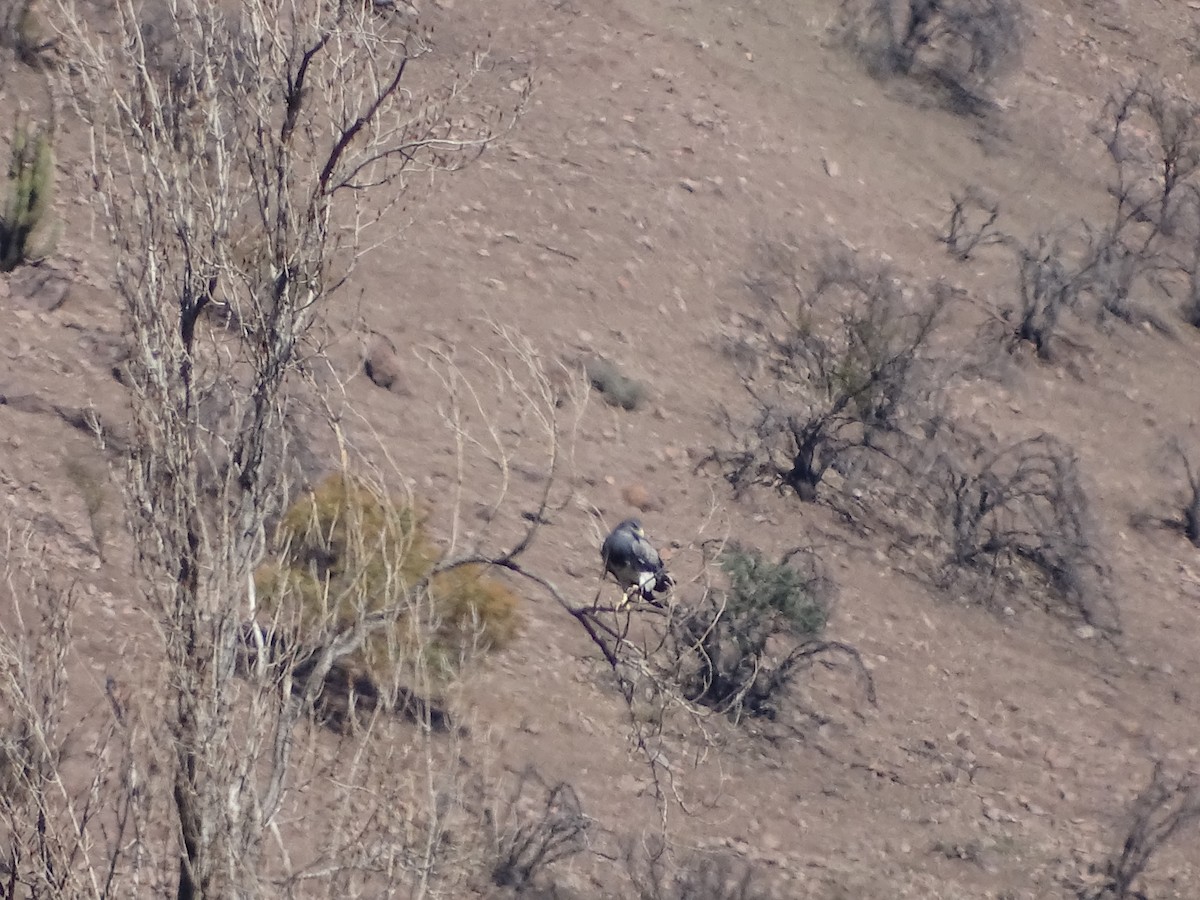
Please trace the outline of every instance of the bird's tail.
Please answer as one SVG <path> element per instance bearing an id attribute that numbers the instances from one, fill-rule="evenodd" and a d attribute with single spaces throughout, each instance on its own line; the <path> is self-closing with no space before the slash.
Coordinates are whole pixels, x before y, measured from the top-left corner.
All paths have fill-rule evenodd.
<path id="1" fill-rule="evenodd" d="M 654 594 L 664 594 L 674 586 L 674 580 L 665 568 L 655 572 L 648 572 L 642 576 L 640 586 L 642 590 L 642 600 L 654 600 Z"/>

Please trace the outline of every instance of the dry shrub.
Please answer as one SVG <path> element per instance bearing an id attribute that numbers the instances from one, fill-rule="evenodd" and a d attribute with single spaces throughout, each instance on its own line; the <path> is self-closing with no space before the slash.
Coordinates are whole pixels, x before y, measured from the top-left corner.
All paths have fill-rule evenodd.
<path id="1" fill-rule="evenodd" d="M 875 77 L 899 75 L 922 79 L 947 91 L 951 108 L 957 112 L 978 113 L 995 82 L 1013 70 L 1021 59 L 1026 36 L 1025 13 L 1019 0 L 842 0 L 838 29 L 845 40 L 858 54 Z"/>
<path id="2" fill-rule="evenodd" d="M 1087 275 L 1084 263 L 1080 262 L 1065 249 L 1063 236 L 1038 232 L 1027 243 L 1014 245 L 1014 251 L 1017 259 L 1018 289 L 1014 302 L 1007 305 L 1001 312 L 1001 320 L 1007 325 L 1001 341 L 1010 352 L 1026 342 L 1034 347 L 1039 359 L 1054 361 L 1057 341 L 1061 334 L 1064 314 L 1079 309 Z"/>
<path id="3" fill-rule="evenodd" d="M 1012 239 L 995 226 L 1001 214 L 999 202 L 988 196 L 979 186 L 969 185 L 963 192 L 951 194 L 952 208 L 945 233 L 938 237 L 938 241 L 946 246 L 949 253 L 961 262 L 970 261 L 976 249 L 991 245 L 1007 243 Z"/>
<path id="4" fill-rule="evenodd" d="M 970 443 L 960 449 L 961 457 L 944 457 L 933 473 L 934 483 L 929 494 L 943 531 L 943 585 L 976 598 L 1029 594 L 1046 606 L 1109 632 L 1119 631 L 1115 608 L 1108 591 L 1108 574 L 1073 449 L 1046 433 L 990 451 Z"/>
<path id="5" fill-rule="evenodd" d="M 344 663 L 345 670 L 367 678 L 378 690 L 385 690 L 408 671 L 428 672 L 437 680 L 449 678 L 471 654 L 502 647 L 518 633 L 518 598 L 506 585 L 487 575 L 485 566 L 470 563 L 434 573 L 438 553 L 425 531 L 424 516 L 413 502 L 398 502 L 363 479 L 337 473 L 326 478 L 285 513 L 277 532 L 278 558 L 259 569 L 254 581 L 261 608 L 279 623 L 288 623 L 300 644 L 314 644 L 373 615 L 390 618 L 389 626 L 374 630 Z"/>
<path id="6" fill-rule="evenodd" d="M 1164 518 L 1162 524 L 1180 530 L 1195 547 L 1200 548 L 1200 463 L 1190 442 L 1178 435 L 1168 443 L 1166 450 L 1170 475 L 1173 481 L 1182 481 L 1182 489 L 1174 501 L 1180 513 L 1179 518 Z"/>
<path id="7" fill-rule="evenodd" d="M 1101 882 L 1083 887 L 1077 894 L 1081 900 L 1145 900 L 1146 894 L 1135 889 L 1134 885 L 1141 880 L 1154 857 L 1167 846 L 1173 844 L 1186 832 L 1193 831 L 1200 822 L 1200 780 L 1195 773 L 1171 774 L 1159 761 L 1154 767 L 1149 784 L 1137 797 L 1129 810 L 1119 848 L 1115 848 L 1100 868 Z"/>
<path id="8" fill-rule="evenodd" d="M 486 649 L 499 649 L 510 643 L 517 635 L 519 628 L 517 609 L 519 601 L 517 595 L 504 584 L 486 574 L 486 568 L 480 564 L 467 564 L 433 575 L 429 588 L 440 624 L 439 639 L 444 642 L 459 641 L 465 650 L 469 645 L 480 646 Z"/>
<path id="9" fill-rule="evenodd" d="M 828 472 L 869 455 L 895 456 L 924 417 L 939 385 L 930 375 L 929 345 L 953 292 L 946 284 L 935 283 L 924 296 L 907 286 L 893 267 L 842 247 L 828 247 L 814 263 L 803 260 L 797 249 L 775 241 L 760 245 L 757 265 L 746 277 L 746 285 L 758 303 L 759 317 L 750 319 L 732 351 L 747 395 L 743 408 L 721 412 L 733 446 L 715 448 L 699 465 L 715 464 L 738 496 L 756 484 L 794 491 L 802 500 L 817 500 Z"/>
<path id="10" fill-rule="evenodd" d="M 660 839 L 650 839 L 642 843 L 627 842 L 623 852 L 623 863 L 633 891 L 626 896 L 642 900 L 768 900 L 781 895 L 765 884 L 762 869 L 742 855 L 726 851 L 703 852 L 697 851 L 677 860 Z"/>
<path id="11" fill-rule="evenodd" d="M 552 869 L 558 863 L 585 852 L 589 845 L 589 834 L 594 823 L 584 812 L 574 788 L 567 782 L 548 784 L 532 766 L 521 773 L 513 790 L 502 805 L 484 809 L 484 819 L 490 831 L 496 857 L 491 869 L 491 881 L 496 886 L 513 888 L 521 897 L 550 880 L 552 888 Z"/>

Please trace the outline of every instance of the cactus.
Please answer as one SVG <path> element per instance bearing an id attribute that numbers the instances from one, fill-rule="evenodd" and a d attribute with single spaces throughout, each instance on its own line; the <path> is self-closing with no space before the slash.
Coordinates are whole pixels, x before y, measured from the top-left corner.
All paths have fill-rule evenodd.
<path id="1" fill-rule="evenodd" d="M 33 250 L 32 237 L 46 219 L 50 207 L 54 164 L 49 131 L 44 129 L 30 129 L 18 123 L 14 128 L 6 194 L 0 216 L 0 272 L 8 272 L 40 253 Z"/>

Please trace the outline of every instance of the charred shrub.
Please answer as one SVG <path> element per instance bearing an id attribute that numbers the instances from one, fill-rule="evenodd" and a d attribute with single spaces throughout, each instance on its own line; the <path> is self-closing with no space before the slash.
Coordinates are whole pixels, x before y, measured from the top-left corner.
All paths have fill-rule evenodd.
<path id="1" fill-rule="evenodd" d="M 733 351 L 747 397 L 746 410 L 721 412 L 734 443 L 733 448 L 715 448 L 700 465 L 716 464 L 737 495 L 758 484 L 794 491 L 801 499 L 814 501 L 829 469 L 860 453 L 892 453 L 921 418 L 925 402 L 937 388 L 927 369 L 926 350 L 951 292 L 942 284 L 935 285 L 927 297 L 917 297 L 888 265 L 860 258 L 856 253 L 840 248 L 827 251 L 807 275 L 793 250 L 779 243 L 764 246 L 759 270 L 746 278 L 759 312 L 735 338 Z"/>
<path id="2" fill-rule="evenodd" d="M 634 891 L 629 896 L 638 900 L 771 900 L 778 895 L 765 886 L 757 868 L 743 857 L 729 853 L 694 853 L 681 860 L 673 860 L 660 841 L 651 841 L 648 846 L 629 843 L 624 852 L 626 871 Z"/>
<path id="3" fill-rule="evenodd" d="M 995 226 L 1001 214 L 998 202 L 986 196 L 979 187 L 969 186 L 962 192 L 951 196 L 952 207 L 946 230 L 937 240 L 946 246 L 948 252 L 959 261 L 969 261 L 977 249 L 992 245 L 1005 243 L 1010 239 Z"/>
<path id="4" fill-rule="evenodd" d="M 496 854 L 490 875 L 493 885 L 514 889 L 520 897 L 549 878 L 548 873 L 555 864 L 585 851 L 592 822 L 583 812 L 578 796 L 572 786 L 564 781 L 550 786 L 533 768 L 527 768 L 520 776 L 513 791 L 499 810 L 486 809 L 484 815 L 491 832 Z"/>
<path id="5" fill-rule="evenodd" d="M 964 112 L 980 112 L 994 83 L 1018 65 L 1025 41 L 1025 15 L 1020 0 L 843 0 L 840 17 L 840 31 L 876 77 L 899 75 L 927 80 L 947 91 L 953 109 Z"/>
<path id="6" fill-rule="evenodd" d="M 993 597 L 999 588 L 1007 595 L 1031 594 L 1047 606 L 1109 631 L 1116 629 L 1115 614 L 1106 593 L 1106 573 L 1096 545 L 1085 491 L 1080 482 L 1076 460 L 1069 447 L 1045 433 L 990 452 L 977 446 L 968 459 L 944 458 L 936 478 L 939 491 L 936 512 L 943 526 L 944 555 L 943 583 L 975 597 Z"/>
<path id="7" fill-rule="evenodd" d="M 1077 896 L 1082 900 L 1134 900 L 1148 896 L 1134 888 L 1156 855 L 1185 832 L 1200 824 L 1200 781 L 1195 774 L 1171 775 L 1160 761 L 1154 767 L 1149 784 L 1136 798 L 1128 812 L 1126 824 L 1118 847 L 1105 859 L 1100 868 L 1101 882 L 1080 889 Z"/>
<path id="8" fill-rule="evenodd" d="M 1180 513 L 1179 517 L 1167 519 L 1162 523 L 1170 527 L 1179 529 L 1195 547 L 1200 548 L 1200 464 L 1197 464 L 1195 455 L 1183 439 L 1177 438 L 1168 443 L 1167 452 L 1172 476 L 1177 478 L 1182 475 L 1182 490 L 1179 494 L 1176 507 Z"/>
<path id="9" fill-rule="evenodd" d="M 1185 187 L 1200 167 L 1200 106 L 1160 82 L 1145 77 L 1113 93 L 1107 100 L 1096 133 L 1104 143 L 1115 168 L 1116 178 L 1109 190 L 1115 200 L 1118 223 L 1133 222 L 1147 225 L 1151 234 L 1174 235 L 1178 227 Z"/>
<path id="10" fill-rule="evenodd" d="M 1032 346 L 1039 358 L 1048 361 L 1055 359 L 1055 351 L 1065 314 L 1079 309 L 1087 275 L 1068 254 L 1060 237 L 1038 232 L 1031 241 L 1016 247 L 1017 271 L 1017 289 L 1014 301 L 1001 311 L 1001 319 L 1008 327 L 1002 341 L 1011 352 L 1024 343 Z"/>

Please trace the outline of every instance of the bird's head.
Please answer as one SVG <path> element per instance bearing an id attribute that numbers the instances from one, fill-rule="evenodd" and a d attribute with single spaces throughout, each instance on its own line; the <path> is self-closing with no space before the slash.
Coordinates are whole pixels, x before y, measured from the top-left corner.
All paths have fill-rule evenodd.
<path id="1" fill-rule="evenodd" d="M 618 529 L 626 531 L 641 539 L 645 538 L 643 527 L 638 519 L 627 519 L 618 526 Z"/>

